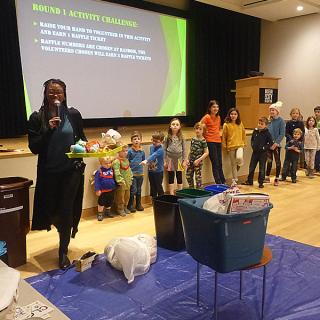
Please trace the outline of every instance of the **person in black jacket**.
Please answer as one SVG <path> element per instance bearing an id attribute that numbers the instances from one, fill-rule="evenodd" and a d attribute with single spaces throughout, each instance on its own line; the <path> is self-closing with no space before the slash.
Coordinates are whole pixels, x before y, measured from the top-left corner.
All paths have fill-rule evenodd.
<path id="1" fill-rule="evenodd" d="M 44 95 L 42 105 L 39 111 L 31 114 L 28 124 L 28 137 L 29 147 L 33 154 L 38 154 L 37 179 L 35 191 L 32 225 L 32 230 L 51 230 L 52 224 L 56 227 L 59 233 L 59 267 L 64 269 L 71 265 L 67 255 L 70 237 L 74 237 L 81 217 L 84 180 L 84 169 L 85 165 L 81 158 L 75 159 L 69 159 L 65 154 L 70 151 L 70 146 L 80 139 L 87 140 L 83 131 L 82 118 L 80 112 L 74 108 L 67 108 L 66 86 L 64 82 L 58 79 L 49 79 L 44 84 Z"/>
<path id="2" fill-rule="evenodd" d="M 243 185 L 253 185 L 253 180 L 255 169 L 258 162 L 259 164 L 259 174 L 258 178 L 259 188 L 263 188 L 263 182 L 265 178 L 265 169 L 267 157 L 267 152 L 274 143 L 270 133 L 267 127 L 268 123 L 268 119 L 265 117 L 261 117 L 258 121 L 258 127 L 253 130 L 251 141 L 251 145 L 253 150 L 249 167 L 249 174 L 246 181 Z"/>

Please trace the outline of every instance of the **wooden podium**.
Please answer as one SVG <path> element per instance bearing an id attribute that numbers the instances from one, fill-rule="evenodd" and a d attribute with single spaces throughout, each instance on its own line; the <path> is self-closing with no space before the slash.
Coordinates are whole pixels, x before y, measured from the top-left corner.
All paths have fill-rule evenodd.
<path id="1" fill-rule="evenodd" d="M 240 111 L 241 119 L 246 129 L 247 128 L 253 128 L 257 127 L 258 119 L 263 116 L 268 117 L 269 113 L 269 108 L 270 104 L 275 103 L 278 99 L 278 81 L 280 78 L 271 77 L 267 77 L 257 76 L 258 77 L 253 77 L 235 80 L 236 84 L 236 108 Z"/>

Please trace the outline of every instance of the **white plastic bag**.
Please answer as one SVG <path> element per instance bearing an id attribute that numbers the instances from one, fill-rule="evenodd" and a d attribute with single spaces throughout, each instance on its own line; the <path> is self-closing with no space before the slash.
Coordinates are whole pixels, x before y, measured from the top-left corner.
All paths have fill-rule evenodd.
<path id="1" fill-rule="evenodd" d="M 206 200 L 203 205 L 203 209 L 205 209 L 211 211 L 215 213 L 226 214 L 228 213 L 228 209 L 232 196 L 236 194 L 239 194 L 240 192 L 239 188 L 235 185 L 232 185 L 231 187 L 223 192 L 213 196 Z"/>
<path id="2" fill-rule="evenodd" d="M 107 259 L 114 268 L 123 272 L 129 283 L 133 282 L 135 276 L 141 275 L 145 273 L 149 270 L 150 264 L 155 262 L 157 253 L 156 250 L 156 240 L 152 237 L 148 235 L 142 234 L 132 237 L 126 237 L 116 238 L 110 241 L 108 245 L 105 248 L 104 252 Z"/>
<path id="3" fill-rule="evenodd" d="M 5 265 L 0 265 L 0 319 L 14 319 L 15 308 L 17 300 L 18 292 L 18 287 L 20 279 L 20 273 L 12 268 Z"/>
<path id="4" fill-rule="evenodd" d="M 203 205 L 203 209 L 205 209 L 216 213 L 220 213 L 223 214 L 227 212 L 226 208 L 227 209 L 225 196 L 223 193 L 219 193 L 219 194 L 213 196 L 206 200 Z"/>

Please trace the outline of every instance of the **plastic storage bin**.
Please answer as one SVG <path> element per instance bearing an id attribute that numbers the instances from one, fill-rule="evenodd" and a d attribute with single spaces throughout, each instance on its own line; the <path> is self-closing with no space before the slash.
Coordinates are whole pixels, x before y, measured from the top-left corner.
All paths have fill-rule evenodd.
<path id="1" fill-rule="evenodd" d="M 221 193 L 230 188 L 228 185 L 220 184 L 212 184 L 214 185 L 209 185 L 204 188 L 205 191 L 208 191 L 212 193 L 212 195 L 215 195 Z"/>
<path id="2" fill-rule="evenodd" d="M 243 214 L 218 214 L 201 208 L 203 204 L 208 198 L 186 199 L 180 199 L 179 203 L 187 251 L 195 257 L 199 257 L 199 261 L 207 260 L 206 264 L 218 272 L 223 273 L 234 271 L 259 263 L 262 257 L 269 211 L 273 207 L 271 203 L 268 208 Z"/>
<path id="3" fill-rule="evenodd" d="M 8 262 L 7 250 L 6 246 L 6 242 L 4 241 L 0 241 L 0 260 L 7 264 Z"/>
<path id="4" fill-rule="evenodd" d="M 185 247 L 184 235 L 181 220 L 178 201 L 179 197 L 172 195 L 163 195 L 153 199 L 153 205 L 155 226 L 158 246 L 164 248 L 177 251 L 184 249 Z"/>
<path id="5" fill-rule="evenodd" d="M 176 191 L 176 195 L 183 198 L 191 198 L 206 197 L 210 196 L 213 194 L 209 191 L 201 190 L 202 189 L 187 188 L 183 188 L 185 189 L 178 190 Z"/>
<path id="6" fill-rule="evenodd" d="M 6 178 L 0 178 L 0 239 L 6 242 L 8 265 L 14 268 L 26 263 L 26 234 L 30 231 L 29 216 L 29 186 L 32 185 L 33 181 L 26 178 L 16 177 L 8 177 Z"/>

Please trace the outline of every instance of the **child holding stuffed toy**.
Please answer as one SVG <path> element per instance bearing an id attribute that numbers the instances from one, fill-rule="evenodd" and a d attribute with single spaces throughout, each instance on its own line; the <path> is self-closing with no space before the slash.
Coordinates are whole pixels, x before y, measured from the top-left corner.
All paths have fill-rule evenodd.
<path id="1" fill-rule="evenodd" d="M 113 165 L 116 183 L 120 186 L 116 189 L 115 194 L 114 205 L 117 213 L 121 216 L 125 216 L 131 212 L 128 210 L 127 206 L 130 196 L 130 189 L 132 182 L 132 177 L 133 177 L 128 158 L 127 159 L 128 151 L 128 145 L 122 145 L 122 150 L 118 152 L 118 157 L 114 160 Z"/>
<path id="2" fill-rule="evenodd" d="M 145 160 L 145 153 L 141 146 L 142 136 L 141 132 L 137 131 L 134 131 L 131 136 L 132 145 L 128 152 L 128 157 L 130 165 L 133 175 L 133 179 L 130 191 L 130 196 L 127 208 L 130 212 L 143 211 L 144 209 L 141 203 L 141 189 L 143 181 L 144 173 L 143 167 L 140 163 Z M 136 199 L 136 207 L 134 207 L 134 196 Z"/>
<path id="3" fill-rule="evenodd" d="M 116 187 L 116 183 L 114 177 L 114 172 L 112 166 L 113 157 L 108 156 L 103 158 L 99 158 L 100 166 L 99 170 L 96 171 L 94 178 L 94 184 L 95 192 L 98 197 L 98 207 L 97 220 L 102 222 L 104 216 L 112 218 L 115 216 L 111 212 L 111 207 L 113 203 L 114 198 L 114 194 Z"/>

